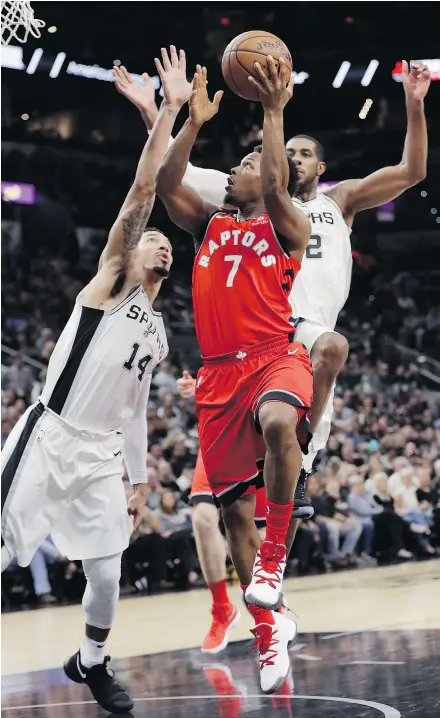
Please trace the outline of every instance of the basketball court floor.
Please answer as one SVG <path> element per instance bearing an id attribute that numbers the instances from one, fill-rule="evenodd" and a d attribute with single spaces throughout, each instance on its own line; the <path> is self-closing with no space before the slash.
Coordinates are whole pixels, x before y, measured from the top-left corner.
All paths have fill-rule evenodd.
<path id="1" fill-rule="evenodd" d="M 291 648 L 292 678 L 276 696 L 264 696 L 259 690 L 257 654 L 251 650 L 250 619 L 243 610 L 242 623 L 234 630 L 229 648 L 217 656 L 203 656 L 198 647 L 209 622 L 209 593 L 204 591 L 122 599 L 109 646 L 118 678 L 136 699 L 132 715 L 138 718 L 179 717 L 230 718 L 263 716 L 267 718 L 378 718 L 437 718 L 440 714 L 440 561 L 432 561 L 290 580 L 285 581 L 285 593 L 295 614 L 300 633 Z M 70 606 L 2 615 L 2 718 L 104 718 L 107 714 L 92 702 L 86 688 L 68 681 L 59 665 L 79 646 L 82 628 L 81 606 Z M 239 588 L 232 590 L 235 601 L 241 606 Z"/>

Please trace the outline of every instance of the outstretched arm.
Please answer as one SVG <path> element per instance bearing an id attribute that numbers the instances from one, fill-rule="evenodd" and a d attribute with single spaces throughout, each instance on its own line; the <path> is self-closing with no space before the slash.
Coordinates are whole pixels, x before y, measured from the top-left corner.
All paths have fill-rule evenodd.
<path id="1" fill-rule="evenodd" d="M 142 74 L 143 84 L 134 81 L 125 67 L 120 67 L 119 71 L 120 81 L 116 85 L 117 90 L 131 102 L 139 111 L 149 132 L 151 132 L 158 115 L 158 110 L 155 100 L 155 90 L 147 73 Z M 227 183 L 227 175 L 219 171 L 202 167 L 198 167 L 188 162 L 186 171 L 181 182 L 193 190 L 206 202 L 215 206 L 221 206 L 224 196 Z M 171 136 L 168 146 L 174 141 Z"/>
<path id="2" fill-rule="evenodd" d="M 356 212 L 376 207 L 394 199 L 400 195 L 406 190 L 423 180 L 426 174 L 428 143 L 426 121 L 424 109 L 424 100 L 430 84 L 430 72 L 426 65 L 414 62 L 409 70 L 408 63 L 403 61 L 403 82 L 405 93 L 407 117 L 407 130 L 402 158 L 398 165 L 383 168 L 362 179 L 342 182 L 328 193 L 338 202 L 345 217 L 349 219 L 353 217 Z"/>
<path id="3" fill-rule="evenodd" d="M 272 57 L 267 58 L 268 78 L 258 63 L 254 63 L 260 80 L 248 78 L 258 89 L 264 109 L 263 140 L 261 163 L 261 177 L 263 196 L 266 209 L 275 228 L 289 242 L 289 251 L 297 253 L 300 260 L 310 238 L 310 223 L 303 213 L 294 206 L 287 190 L 290 172 L 284 142 L 283 110 L 293 93 L 293 79 L 282 57 L 280 58 L 278 70 Z"/>
<path id="4" fill-rule="evenodd" d="M 163 82 L 165 96 L 154 128 L 143 150 L 137 169 L 135 179 L 109 235 L 108 241 L 100 260 L 100 265 L 116 257 L 123 257 L 125 253 L 136 247 L 144 231 L 153 207 L 155 195 L 155 179 L 157 171 L 165 155 L 176 117 L 182 106 L 189 98 L 191 87 L 186 79 L 186 68 L 185 54 L 182 49 L 178 58 L 175 46 L 171 46 L 169 59 L 166 50 L 162 49 L 163 66 L 156 58 L 156 63 Z M 121 68 L 114 68 L 115 83 L 117 88 L 124 80 Z"/>
<path id="5" fill-rule="evenodd" d="M 207 95 L 207 69 L 197 66 L 190 103 L 190 116 L 172 144 L 156 177 L 156 189 L 157 193 L 164 203 L 171 218 L 178 226 L 194 235 L 198 232 L 200 226 L 217 207 L 204 201 L 200 195 L 187 185 L 183 184 L 183 180 L 189 161 L 191 151 L 202 125 L 218 112 L 219 105 L 223 92 L 217 92 L 212 103 Z"/>

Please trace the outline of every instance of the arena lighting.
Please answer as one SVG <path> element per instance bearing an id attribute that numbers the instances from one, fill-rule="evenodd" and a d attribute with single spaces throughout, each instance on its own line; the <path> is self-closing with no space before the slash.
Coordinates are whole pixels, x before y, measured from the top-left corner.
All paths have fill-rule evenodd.
<path id="1" fill-rule="evenodd" d="M 430 72 L 432 82 L 433 81 L 440 81 L 440 59 L 435 59 L 415 60 L 427 65 Z M 392 75 L 393 79 L 397 82 L 402 82 L 402 61 L 396 61 L 395 65 L 392 71 Z"/>
<path id="2" fill-rule="evenodd" d="M 369 111 L 374 101 L 368 98 L 365 102 L 359 114 L 359 118 L 363 120 L 366 118 Z"/>
<path id="3" fill-rule="evenodd" d="M 335 88 L 340 88 L 351 66 L 351 62 L 347 61 L 343 61 L 331 85 Z"/>
<path id="4" fill-rule="evenodd" d="M 438 211 L 436 208 L 431 208 L 430 212 L 432 213 L 430 214 L 437 215 Z"/>
<path id="5" fill-rule="evenodd" d="M 66 53 L 62 52 L 61 52 L 57 54 L 57 55 L 54 62 L 49 74 L 49 77 L 53 79 L 57 78 L 59 74 L 63 64 L 66 57 Z"/>
<path id="6" fill-rule="evenodd" d="M 427 196 L 427 192 L 424 190 L 423 189 L 420 193 L 423 198 L 426 198 Z"/>
<path id="7" fill-rule="evenodd" d="M 21 115 L 21 119 L 24 121 L 30 120 L 29 119 L 29 114 L 25 113 Z"/>
<path id="8" fill-rule="evenodd" d="M 37 48 L 34 52 L 28 65 L 26 69 L 26 73 L 29 74 L 34 74 L 37 68 L 43 54 L 43 49 L 39 48 Z"/>
<path id="9" fill-rule="evenodd" d="M 31 184 L 19 183 L 15 182 L 3 181 L 1 183 L 1 195 L 3 200 L 9 203 L 31 205 L 35 204 L 35 186 Z"/>
<path id="10" fill-rule="evenodd" d="M 302 71 L 298 72 L 294 71 L 292 71 L 291 75 L 294 79 L 295 85 L 299 85 L 304 84 L 305 80 L 309 78 L 310 77 L 309 73 Z"/>
<path id="11" fill-rule="evenodd" d="M 361 85 L 365 87 L 369 86 L 374 75 L 379 65 L 379 61 L 373 58 L 370 62 L 361 81 Z"/>
<path id="12" fill-rule="evenodd" d="M 57 32 L 57 27 L 55 26 L 50 26 L 47 31 L 49 32 L 47 33 L 53 34 Z"/>

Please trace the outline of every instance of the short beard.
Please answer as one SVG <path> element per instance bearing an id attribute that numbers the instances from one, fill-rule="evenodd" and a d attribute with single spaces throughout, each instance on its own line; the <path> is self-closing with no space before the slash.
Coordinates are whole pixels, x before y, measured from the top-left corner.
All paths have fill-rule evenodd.
<path id="1" fill-rule="evenodd" d="M 162 278 L 168 278 L 170 274 L 170 272 L 166 267 L 158 266 L 154 266 L 152 270 L 156 275 Z"/>
<path id="2" fill-rule="evenodd" d="M 236 200 L 230 194 L 226 193 L 223 201 L 223 205 L 228 205 L 232 207 L 238 208 L 238 206 Z"/>
<path id="3" fill-rule="evenodd" d="M 296 197 L 302 194 L 310 192 L 314 185 L 315 178 L 302 181 L 301 180 L 296 184 L 294 192 L 292 196 Z"/>

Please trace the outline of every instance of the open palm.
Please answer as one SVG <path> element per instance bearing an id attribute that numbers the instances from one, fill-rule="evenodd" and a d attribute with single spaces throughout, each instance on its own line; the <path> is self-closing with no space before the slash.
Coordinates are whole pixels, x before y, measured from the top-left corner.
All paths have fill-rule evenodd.
<path id="1" fill-rule="evenodd" d="M 142 74 L 143 84 L 140 84 L 134 80 L 124 66 L 116 67 L 113 67 L 113 74 L 116 88 L 118 92 L 124 96 L 141 111 L 145 111 L 155 104 L 155 91 L 151 79 L 147 73 Z"/>
<path id="2" fill-rule="evenodd" d="M 193 91 L 190 100 L 190 115 L 191 119 L 195 124 L 200 125 L 209 120 L 218 112 L 221 99 L 223 95 L 223 91 L 216 92 L 212 102 L 210 101 L 207 90 L 207 68 L 197 65 L 193 83 Z"/>
<path id="3" fill-rule="evenodd" d="M 166 104 L 176 105 L 180 107 L 188 101 L 192 92 L 192 88 L 186 77 L 186 58 L 184 50 L 180 50 L 178 55 L 175 45 L 171 45 L 169 55 L 165 48 L 161 48 L 162 62 L 157 58 L 155 58 L 155 64 L 162 83 L 164 96 Z"/>

